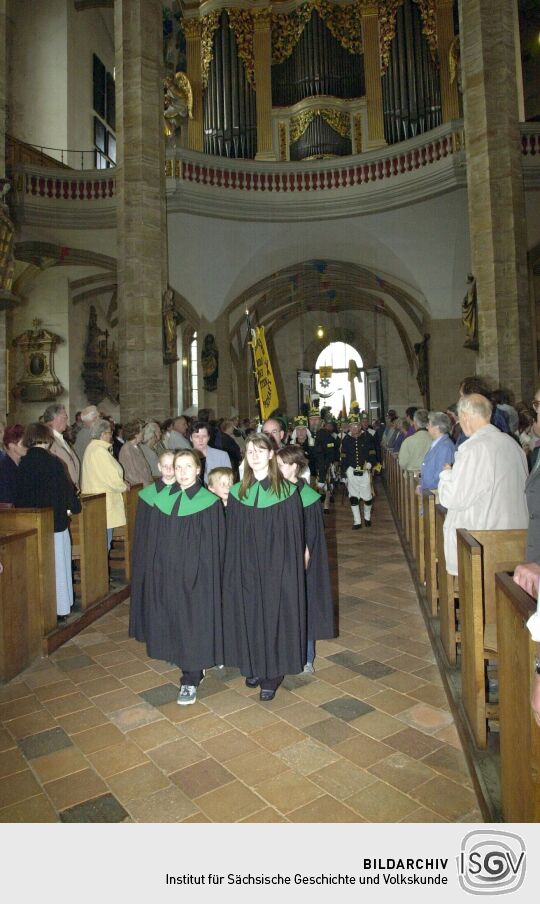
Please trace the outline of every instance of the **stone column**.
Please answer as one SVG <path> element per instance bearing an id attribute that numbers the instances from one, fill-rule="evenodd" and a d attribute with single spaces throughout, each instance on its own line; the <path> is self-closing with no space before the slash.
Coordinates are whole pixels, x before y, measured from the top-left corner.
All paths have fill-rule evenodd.
<path id="1" fill-rule="evenodd" d="M 117 208 L 119 351 L 121 419 L 125 421 L 135 416 L 163 418 L 169 413 L 168 379 L 163 362 L 162 299 L 167 283 L 164 141 L 162 123 L 163 87 L 162 6 L 160 0 L 115 0 L 116 85 L 118 158 L 116 173 Z"/>
<path id="2" fill-rule="evenodd" d="M 192 87 L 193 99 L 193 116 L 188 122 L 188 147 L 193 150 L 203 151 L 203 98 L 201 52 L 201 21 L 193 18 L 183 20 L 184 33 L 186 37 L 187 53 L 187 74 Z"/>
<path id="3" fill-rule="evenodd" d="M 383 106 L 379 33 L 378 7 L 376 3 L 368 3 L 362 7 L 362 33 L 363 37 L 365 85 L 367 103 L 368 125 L 368 139 L 366 143 L 366 149 L 375 149 L 385 145 Z"/>
<path id="4" fill-rule="evenodd" d="M 442 116 L 443 122 L 459 119 L 460 115 L 457 82 L 457 77 L 451 85 L 450 78 L 449 55 L 450 46 L 454 38 L 453 9 L 453 0 L 437 0 L 436 11 L 436 21 L 440 68 L 440 81 Z"/>
<path id="5" fill-rule="evenodd" d="M 462 0 L 460 7 L 461 54 L 472 270 L 477 282 L 480 348 L 477 363 L 477 372 L 514 391 L 518 399 L 532 397 L 534 369 L 533 358 L 533 334 L 528 297 L 527 246 L 521 148 L 518 120 L 518 101 L 516 81 L 514 18 L 514 0 L 499 0 L 495 16 L 492 0 Z"/>
<path id="6" fill-rule="evenodd" d="M 272 137 L 272 102 L 271 79 L 271 26 L 270 9 L 259 9 L 253 11 L 254 23 L 254 60 L 256 95 L 257 133 L 257 147 L 256 160 L 275 160 Z"/>

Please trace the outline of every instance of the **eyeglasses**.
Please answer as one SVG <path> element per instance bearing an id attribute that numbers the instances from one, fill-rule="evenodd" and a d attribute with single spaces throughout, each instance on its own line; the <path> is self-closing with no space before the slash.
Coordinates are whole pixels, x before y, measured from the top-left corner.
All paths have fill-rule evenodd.
<path id="1" fill-rule="evenodd" d="M 276 434 L 278 434 L 282 431 L 278 428 L 274 428 L 276 429 L 268 430 L 264 430 L 265 435 Z"/>

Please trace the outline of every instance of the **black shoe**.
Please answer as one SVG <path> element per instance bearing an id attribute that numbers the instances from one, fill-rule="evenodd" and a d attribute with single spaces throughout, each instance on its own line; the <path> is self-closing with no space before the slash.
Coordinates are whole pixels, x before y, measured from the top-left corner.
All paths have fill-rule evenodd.
<path id="1" fill-rule="evenodd" d="M 259 686 L 260 682 L 261 679 L 257 677 L 246 677 L 245 681 L 245 685 L 249 688 L 255 688 Z"/>
<path id="2" fill-rule="evenodd" d="M 352 529 L 353 530 L 357 530 L 361 529 L 362 525 L 360 524 L 353 524 Z"/>
<path id="3" fill-rule="evenodd" d="M 365 521 L 365 527 L 370 527 L 372 526 L 371 521 Z"/>
<path id="4" fill-rule="evenodd" d="M 272 690 L 273 689 L 261 689 L 259 697 L 262 702 L 268 702 L 274 699 L 276 693 L 276 689 Z"/>
<path id="5" fill-rule="evenodd" d="M 68 615 L 58 615 L 57 618 L 57 623 L 58 625 L 66 623 L 68 619 Z"/>

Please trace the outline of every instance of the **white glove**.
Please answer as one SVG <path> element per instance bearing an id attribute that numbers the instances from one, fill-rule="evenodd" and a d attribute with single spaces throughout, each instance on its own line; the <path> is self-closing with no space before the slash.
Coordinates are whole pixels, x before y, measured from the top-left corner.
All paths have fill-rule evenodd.
<path id="1" fill-rule="evenodd" d="M 369 462 L 367 462 L 364 466 L 364 470 L 370 471 L 372 468 L 372 464 Z"/>

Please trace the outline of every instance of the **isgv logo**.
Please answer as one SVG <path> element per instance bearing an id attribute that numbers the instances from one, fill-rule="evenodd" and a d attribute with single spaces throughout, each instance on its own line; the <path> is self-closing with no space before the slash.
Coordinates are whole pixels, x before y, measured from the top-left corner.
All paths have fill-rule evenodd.
<path id="1" fill-rule="evenodd" d="M 526 864 L 526 851 L 524 842 L 520 836 L 506 832 L 479 830 L 469 833 L 463 840 L 457 862 L 460 886 L 468 893 L 482 895 L 495 895 L 513 892 L 521 886 L 525 878 Z"/>

